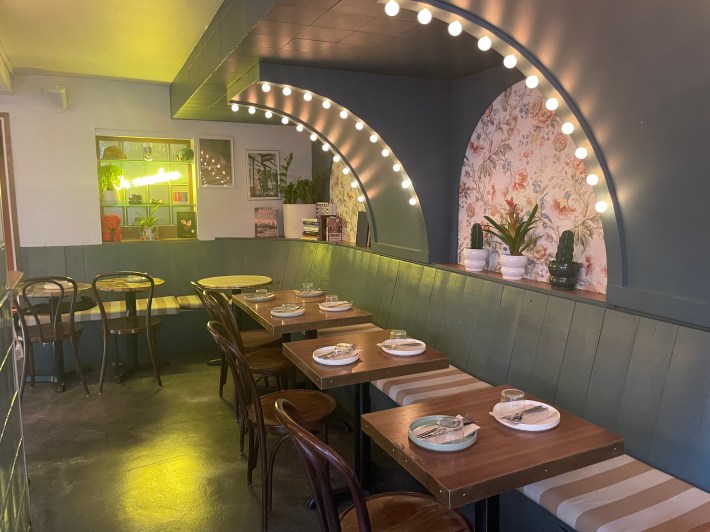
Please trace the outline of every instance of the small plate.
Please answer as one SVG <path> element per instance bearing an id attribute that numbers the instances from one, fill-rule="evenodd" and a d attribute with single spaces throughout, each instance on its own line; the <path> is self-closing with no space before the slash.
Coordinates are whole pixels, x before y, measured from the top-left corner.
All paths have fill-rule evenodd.
<path id="1" fill-rule="evenodd" d="M 457 441 L 446 443 L 435 443 L 425 439 L 419 438 L 414 435 L 414 431 L 418 428 L 427 425 L 436 425 L 440 419 L 451 416 L 443 415 L 431 415 L 419 418 L 412 422 L 409 427 L 408 435 L 410 440 L 417 445 L 426 449 L 441 452 L 449 452 L 458 451 L 469 447 L 474 444 L 477 439 L 477 431 Z"/>
<path id="2" fill-rule="evenodd" d="M 351 350 L 348 356 L 345 356 L 337 358 L 320 358 L 324 355 L 331 353 L 335 350 L 335 346 L 327 346 L 313 351 L 313 358 L 318 364 L 338 366 L 350 364 L 356 362 L 359 358 L 359 350 L 355 349 Z"/>
<path id="3" fill-rule="evenodd" d="M 294 290 L 294 292 L 298 297 L 305 298 L 310 298 L 323 296 L 325 294 L 325 290 L 321 289 L 316 289 L 308 292 L 304 292 L 300 290 Z"/>
<path id="4" fill-rule="evenodd" d="M 136 276 L 128 276 L 124 278 L 124 281 L 130 283 L 147 283 L 148 281 L 142 277 Z"/>
<path id="5" fill-rule="evenodd" d="M 263 302 L 273 300 L 275 297 L 275 293 L 270 293 L 265 295 L 261 295 L 249 294 L 245 295 L 245 300 L 251 302 Z"/>
<path id="6" fill-rule="evenodd" d="M 427 347 L 425 343 L 419 340 L 409 338 L 405 339 L 387 340 L 378 344 L 384 352 L 392 355 L 401 356 L 411 356 L 418 355 L 426 351 Z M 416 343 L 422 344 L 420 347 L 414 346 L 409 346 L 391 349 L 383 347 L 383 345 L 398 344 L 403 344 Z"/>
<path id="7" fill-rule="evenodd" d="M 522 422 L 516 424 L 510 421 L 501 419 L 495 416 L 493 416 L 497 421 L 506 426 L 513 429 L 525 431 L 543 431 L 551 429 L 557 426 L 560 422 L 560 413 L 554 407 L 542 402 L 530 400 L 524 400 L 525 405 L 520 407 L 521 410 L 535 406 L 540 405 L 546 406 L 549 410 L 544 412 L 547 416 L 543 418 L 538 418 L 539 421 L 532 423 L 526 423 Z M 497 403 L 493 408 L 493 414 L 501 414 L 502 410 L 501 403 Z M 534 416 L 538 416 L 543 413 L 529 414 L 530 419 L 535 419 Z M 527 419 L 524 415 L 523 420 Z"/>
<path id="8" fill-rule="evenodd" d="M 347 311 L 352 309 L 352 304 L 342 301 L 340 302 L 330 302 L 318 303 L 319 308 L 324 311 L 334 312 L 338 312 Z"/>
<path id="9" fill-rule="evenodd" d="M 274 307 L 271 311 L 271 315 L 275 317 L 279 317 L 284 318 L 301 316 L 306 313 L 306 308 L 300 307 L 295 310 L 289 311 L 285 311 L 281 310 L 280 311 L 281 307 Z"/>

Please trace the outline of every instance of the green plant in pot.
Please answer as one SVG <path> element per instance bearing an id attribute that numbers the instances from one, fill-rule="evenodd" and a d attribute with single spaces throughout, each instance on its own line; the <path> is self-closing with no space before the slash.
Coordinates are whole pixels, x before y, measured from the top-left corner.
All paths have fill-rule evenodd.
<path id="1" fill-rule="evenodd" d="M 289 175 L 291 165 L 293 161 L 293 151 L 289 155 L 284 158 L 284 162 L 280 165 L 279 180 L 279 192 L 283 200 L 284 205 L 291 204 L 295 204 L 298 200 L 298 192 L 296 188 L 297 181 L 291 181 Z"/>
<path id="2" fill-rule="evenodd" d="M 464 248 L 464 265 L 467 271 L 483 271 L 486 266 L 489 250 L 483 249 L 484 241 L 484 236 L 483 229 L 480 223 L 474 223 L 471 228 L 470 237 L 470 248 Z"/>
<path id="3" fill-rule="evenodd" d="M 577 282 L 582 265 L 578 262 L 574 262 L 574 233 L 570 230 L 566 230 L 561 234 L 555 259 L 549 262 L 548 266 L 548 270 L 550 274 L 550 283 L 553 288 L 565 290 L 569 290 L 574 288 Z"/>
<path id="4" fill-rule="evenodd" d="M 163 205 L 160 203 L 156 203 L 150 210 L 148 216 L 139 216 L 134 221 L 134 225 L 140 225 L 140 239 L 146 241 L 157 240 L 159 235 L 159 222 L 164 222 L 164 220 L 155 216 L 156 212 Z"/>
<path id="5" fill-rule="evenodd" d="M 318 190 L 312 181 L 299 177 L 292 180 L 289 175 L 291 166 L 294 158 L 291 152 L 284 160 L 279 173 L 279 191 L 283 199 L 284 236 L 288 238 L 301 238 L 303 234 L 303 219 L 312 219 L 316 217 L 316 201 Z"/>
<path id="6" fill-rule="evenodd" d="M 123 170 L 121 166 L 108 163 L 110 164 L 99 164 L 98 169 L 98 176 L 99 190 L 103 203 L 116 203 L 118 200 L 118 193 L 123 175 Z"/>
<path id="7" fill-rule="evenodd" d="M 539 208 L 536 203 L 528 216 L 524 217 L 519 206 L 512 199 L 505 199 L 508 207 L 504 212 L 503 220 L 499 222 L 488 216 L 483 216 L 493 228 L 486 228 L 485 231 L 497 237 L 508 248 L 510 255 L 501 255 L 501 274 L 505 280 L 520 280 L 524 276 L 527 263 L 527 256 L 523 256 L 523 252 L 534 246 L 540 237 L 530 234 L 537 221 L 535 217 Z"/>

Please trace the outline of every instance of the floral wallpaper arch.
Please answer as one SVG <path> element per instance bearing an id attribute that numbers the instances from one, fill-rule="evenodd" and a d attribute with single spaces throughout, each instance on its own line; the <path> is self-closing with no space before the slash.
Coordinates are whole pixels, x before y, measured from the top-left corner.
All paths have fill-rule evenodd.
<path id="1" fill-rule="evenodd" d="M 606 294 L 607 278 L 606 252 L 600 215 L 595 211 L 594 189 L 585 182 L 587 173 L 584 162 L 574 156 L 575 146 L 570 137 L 560 132 L 561 121 L 554 112 L 546 109 L 543 96 L 537 89 L 528 89 L 523 80 L 503 92 L 488 108 L 474 130 L 462 166 L 459 189 L 458 254 L 461 264 L 463 250 L 468 244 L 471 225 L 476 221 L 486 226 L 484 214 L 498 220 L 506 208 L 506 199 L 511 199 L 520 206 L 524 215 L 528 215 L 535 204 L 539 204 L 539 221 L 533 233 L 540 236 L 537 245 L 526 253 L 529 257 L 526 278 L 548 282 L 547 262 L 554 258 L 560 233 L 570 228 L 575 234 L 575 260 L 583 264 L 577 288 Z M 489 236 L 487 245 L 492 251 L 489 267 L 493 267 L 503 243 Z M 500 267 L 497 263 L 494 268 L 498 272 Z"/>
<path id="2" fill-rule="evenodd" d="M 343 225 L 342 231 L 343 241 L 347 242 L 354 243 L 356 239 L 357 221 L 359 211 L 365 211 L 365 204 L 357 201 L 357 198 L 360 193 L 360 188 L 352 188 L 351 184 L 353 180 L 353 176 L 342 172 L 345 167 L 344 163 L 341 161 L 332 163 L 330 178 L 330 202 L 335 204 L 337 209 L 337 215 L 341 218 Z"/>

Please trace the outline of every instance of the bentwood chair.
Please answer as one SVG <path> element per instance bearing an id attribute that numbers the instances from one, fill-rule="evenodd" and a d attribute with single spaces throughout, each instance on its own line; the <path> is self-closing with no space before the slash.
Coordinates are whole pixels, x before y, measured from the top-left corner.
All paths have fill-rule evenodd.
<path id="1" fill-rule="evenodd" d="M 286 399 L 296 405 L 303 416 L 304 426 L 311 430 L 317 430 L 323 439 L 327 441 L 327 422 L 334 412 L 336 404 L 335 400 L 324 392 L 309 390 L 283 390 L 259 396 L 253 376 L 246 359 L 230 336 L 228 331 L 219 321 L 209 321 L 207 328 L 224 353 L 231 369 L 239 383 L 236 387 L 240 396 L 240 403 L 245 415 L 245 422 L 248 426 L 249 442 L 247 473 L 248 486 L 253 486 L 253 471 L 257 466 L 258 457 L 262 479 L 262 531 L 268 530 L 268 515 L 271 508 L 274 461 L 279 447 L 289 438 L 285 428 L 276 418 L 274 412 L 275 402 L 279 399 Z M 266 441 L 268 432 L 281 436 L 272 449 L 268 459 Z"/>
<path id="2" fill-rule="evenodd" d="M 306 429 L 308 425 L 298 407 L 285 398 L 278 398 L 274 410 L 275 416 L 288 432 L 305 466 L 313 491 L 321 527 L 324 532 L 339 532 L 343 530 L 357 530 L 361 532 L 369 532 L 373 530 L 402 531 L 472 531 L 471 525 L 459 512 L 450 510 L 431 496 L 409 492 L 381 493 L 365 498 L 361 486 L 353 469 L 338 453 Z M 329 473 L 329 465 L 343 477 L 355 503 L 338 515 Z"/>
<path id="3" fill-rule="evenodd" d="M 61 343 L 66 340 L 70 340 L 74 357 L 76 374 L 83 386 L 86 396 L 90 395 L 79 361 L 78 346 L 83 329 L 80 324 L 75 323 L 74 314 L 77 295 L 77 283 L 70 277 L 38 277 L 25 279 L 19 296 L 15 296 L 14 304 L 16 308 L 23 340 L 24 358 L 20 395 L 23 396 L 26 378 L 29 372 L 32 388 L 35 383 L 35 363 L 33 343 L 54 343 L 55 357 L 60 356 L 57 351 L 62 349 Z M 55 376 L 60 390 L 64 391 L 64 377 L 61 364 L 55 359 Z M 62 321 L 63 310 L 68 316 L 68 321 Z"/>
<path id="4" fill-rule="evenodd" d="M 103 351 L 99 385 L 99 394 L 102 394 L 109 351 L 109 338 L 113 337 L 114 341 L 116 376 L 117 383 L 120 379 L 120 371 L 118 341 L 118 337 L 142 334 L 146 335 L 149 356 L 153 367 L 157 385 L 162 388 L 162 384 L 156 352 L 156 343 L 155 334 L 160 324 L 160 319 L 152 316 L 152 306 L 155 288 L 155 282 L 151 276 L 143 272 L 123 271 L 116 271 L 97 275 L 93 281 L 92 286 L 95 297 L 101 313 L 102 321 Z M 108 289 L 101 284 L 122 283 L 127 282 L 130 278 L 130 285 L 141 286 L 140 291 L 146 291 L 145 286 L 147 285 L 148 295 L 144 317 L 127 311 L 126 315 L 115 318 L 109 318 L 106 308 L 106 303 L 100 293 Z M 132 290 L 128 290 L 136 292 L 140 290 Z"/>

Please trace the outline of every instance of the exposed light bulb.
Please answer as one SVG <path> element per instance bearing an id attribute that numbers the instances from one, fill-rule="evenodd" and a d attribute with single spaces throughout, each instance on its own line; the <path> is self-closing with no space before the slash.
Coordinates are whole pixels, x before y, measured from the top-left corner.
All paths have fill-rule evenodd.
<path id="1" fill-rule="evenodd" d="M 492 45 L 492 42 L 489 36 L 482 36 L 478 41 L 478 45 L 477 43 L 478 48 L 482 51 L 486 51 L 490 49 Z"/>
<path id="2" fill-rule="evenodd" d="M 333 162 L 337 163 L 340 162 L 340 156 L 336 154 L 332 157 Z"/>
<path id="3" fill-rule="evenodd" d="M 371 134 L 369 138 L 370 142 L 373 143 L 377 142 L 378 138 L 376 134 Z"/>
<path id="4" fill-rule="evenodd" d="M 264 93 L 266 93 L 270 92 L 271 88 L 271 87 L 269 83 L 263 83 L 261 87 L 261 88 Z"/>
<path id="5" fill-rule="evenodd" d="M 348 116 L 348 112 L 345 110 L 341 110 L 339 114 L 340 118 L 342 119 L 346 119 Z"/>
<path id="6" fill-rule="evenodd" d="M 552 97 L 548 99 L 547 98 L 545 105 L 547 109 L 551 111 L 555 111 L 559 106 L 559 103 L 557 99 L 558 98 Z"/>
<path id="7" fill-rule="evenodd" d="M 292 92 L 291 88 L 289 86 L 285 86 L 282 90 L 283 95 L 288 96 L 290 96 Z"/>
<path id="8" fill-rule="evenodd" d="M 574 131 L 574 125 L 570 122 L 566 122 L 562 124 L 561 129 L 562 133 L 569 135 L 570 134 Z"/>
<path id="9" fill-rule="evenodd" d="M 273 113 L 269 110 L 267 110 L 264 115 L 266 117 L 264 118 L 271 119 L 273 115 Z"/>
<path id="10" fill-rule="evenodd" d="M 350 173 L 350 169 L 348 167 L 344 167 L 342 171 L 342 173 L 346 175 Z"/>
<path id="11" fill-rule="evenodd" d="M 456 36 L 460 35 L 462 32 L 462 26 L 460 21 L 456 20 L 455 20 L 448 25 L 448 31 L 450 35 L 455 37 Z"/>
<path id="12" fill-rule="evenodd" d="M 390 153 L 389 150 L 385 148 L 381 151 L 381 155 L 384 157 L 388 157 Z"/>
<path id="13" fill-rule="evenodd" d="M 329 146 L 327 144 L 323 144 L 322 147 L 322 151 L 326 152 L 327 151 L 329 150 Z"/>
<path id="14" fill-rule="evenodd" d="M 358 130 L 362 130 L 364 128 L 364 124 L 362 122 L 358 121 L 355 126 L 356 129 Z"/>
<path id="15" fill-rule="evenodd" d="M 327 99 L 322 102 L 322 106 L 324 109 L 328 109 L 331 107 L 331 103 L 329 99 L 328 101 Z"/>
<path id="16" fill-rule="evenodd" d="M 298 132 L 302 132 L 304 130 L 304 126 L 302 124 L 298 124 L 296 127 L 296 129 Z"/>
<path id="17" fill-rule="evenodd" d="M 248 109 L 248 113 L 253 115 L 254 114 L 256 113 L 256 110 L 254 106 L 250 106 Z"/>
<path id="18" fill-rule="evenodd" d="M 310 92 L 306 91 L 303 96 L 305 101 L 311 101 L 312 99 L 312 95 Z"/>
<path id="19" fill-rule="evenodd" d="M 602 200 L 603 201 L 598 201 L 595 205 L 595 209 L 598 213 L 602 213 L 606 211 L 608 209 L 608 205 L 607 202 Z"/>
<path id="20" fill-rule="evenodd" d="M 235 103 L 234 103 L 232 104 L 231 105 L 231 111 L 235 112 L 239 111 L 239 105 Z"/>
<path id="21" fill-rule="evenodd" d="M 424 8 L 425 9 L 420 10 L 417 16 L 418 22 L 424 25 L 428 24 L 432 19 L 432 15 L 430 11 L 428 9 Z"/>
<path id="22" fill-rule="evenodd" d="M 407 179 L 402 182 L 402 188 L 407 189 L 411 186 L 411 180 Z"/>
<path id="23" fill-rule="evenodd" d="M 401 165 L 399 163 L 395 163 L 392 167 L 393 171 L 395 172 L 399 172 L 401 169 Z"/>
<path id="24" fill-rule="evenodd" d="M 599 180 L 599 176 L 593 173 L 590 173 L 586 178 L 586 183 L 591 186 L 594 186 L 598 184 Z"/>
<path id="25" fill-rule="evenodd" d="M 537 87 L 539 83 L 539 78 L 535 75 L 531 75 L 526 78 L 526 82 L 525 82 L 527 87 L 533 89 Z"/>
<path id="26" fill-rule="evenodd" d="M 576 158 L 581 160 L 586 158 L 588 154 L 588 153 L 587 149 L 583 147 L 580 147 L 575 150 L 575 156 Z"/>
<path id="27" fill-rule="evenodd" d="M 282 117 L 281 122 L 284 125 L 288 125 L 289 121 L 287 117 Z"/>
<path id="28" fill-rule="evenodd" d="M 364 195 L 359 195 L 357 199 L 358 202 L 362 203 L 366 200 L 365 199 Z"/>
<path id="29" fill-rule="evenodd" d="M 514 55 L 510 54 L 510 55 L 505 56 L 503 63 L 505 67 L 510 69 L 514 68 L 517 64 L 517 59 Z"/>
<path id="30" fill-rule="evenodd" d="M 413 206 L 417 204 L 417 202 L 416 198 L 410 198 L 409 200 L 409 204 Z"/>
<path id="31" fill-rule="evenodd" d="M 310 138 L 311 141 L 314 142 L 317 140 L 317 135 L 314 133 L 312 133 L 309 138 Z"/>
<path id="32" fill-rule="evenodd" d="M 354 178 L 350 185 L 352 189 L 353 188 L 354 189 L 358 187 L 358 182 Z"/>
<path id="33" fill-rule="evenodd" d="M 399 11 L 399 4 L 394 0 L 390 0 L 386 3 L 385 8 L 385 12 L 387 15 L 392 17 L 397 15 Z"/>

